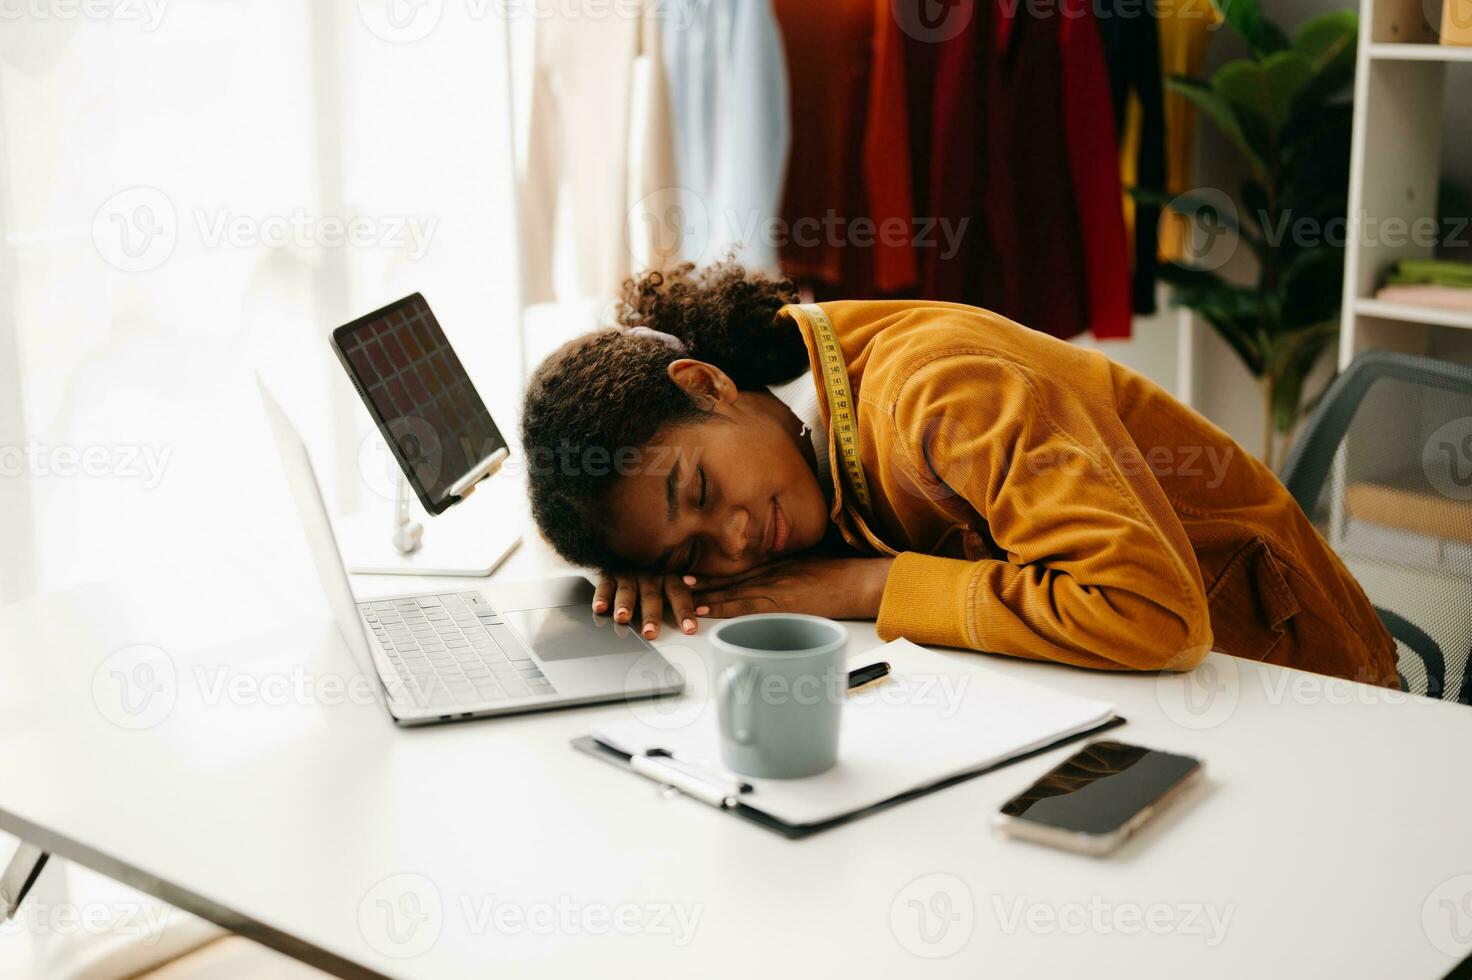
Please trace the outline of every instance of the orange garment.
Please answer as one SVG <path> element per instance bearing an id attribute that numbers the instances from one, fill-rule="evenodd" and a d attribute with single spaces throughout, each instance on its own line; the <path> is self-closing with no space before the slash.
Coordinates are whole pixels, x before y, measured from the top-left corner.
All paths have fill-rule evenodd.
<path id="1" fill-rule="evenodd" d="M 1236 656 L 1397 687 L 1394 645 L 1361 589 L 1273 474 L 1220 430 L 1139 374 L 1103 357 L 977 308 L 931 301 L 825 303 L 847 364 L 858 412 L 859 451 L 873 510 L 861 514 L 850 500 L 825 401 L 835 491 L 832 518 L 850 545 L 896 556 L 878 615 L 879 635 L 1097 668 L 1190 669 L 1214 646 Z M 802 330 L 821 390 L 812 326 L 800 307 L 783 308 Z"/>
<path id="2" fill-rule="evenodd" d="M 1160 13 L 1158 27 L 1162 73 L 1167 78 L 1179 75 L 1198 77 L 1204 67 L 1206 50 L 1213 33 L 1222 22 L 1222 16 L 1211 0 L 1161 0 L 1157 8 Z M 1167 89 L 1164 100 L 1164 114 L 1167 193 L 1178 195 L 1194 189 L 1198 117 L 1196 108 L 1182 96 Z M 1163 262 L 1185 260 L 1190 226 L 1187 217 L 1169 209 L 1162 209 L 1159 226 L 1158 253 Z M 1132 97 L 1128 104 L 1121 139 L 1120 162 L 1122 181 L 1127 188 L 1137 180 L 1136 163 L 1142 116 L 1139 100 Z M 1133 240 L 1135 211 L 1133 197 L 1125 194 L 1125 218 L 1128 235 Z"/>
<path id="3" fill-rule="evenodd" d="M 788 59 L 793 131 L 782 211 L 787 239 L 781 251 L 783 271 L 793 278 L 839 288 L 852 295 L 892 294 L 912 287 L 917 281 L 903 51 L 898 25 L 890 13 L 889 0 L 776 0 L 774 8 L 783 33 Z"/>

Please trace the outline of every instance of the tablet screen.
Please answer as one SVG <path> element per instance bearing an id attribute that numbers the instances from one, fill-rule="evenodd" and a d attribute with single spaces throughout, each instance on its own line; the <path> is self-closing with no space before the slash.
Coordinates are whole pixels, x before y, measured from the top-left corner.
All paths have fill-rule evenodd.
<path id="1" fill-rule="evenodd" d="M 383 435 L 427 511 L 438 515 L 459 499 L 448 494 L 449 488 L 476 464 L 507 445 L 424 298 L 417 293 L 336 330 L 333 335 L 335 349 Z"/>

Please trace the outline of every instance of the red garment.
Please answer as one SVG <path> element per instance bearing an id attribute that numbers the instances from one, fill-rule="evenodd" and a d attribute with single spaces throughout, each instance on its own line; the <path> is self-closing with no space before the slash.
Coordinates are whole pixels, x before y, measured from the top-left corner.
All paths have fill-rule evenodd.
<path id="1" fill-rule="evenodd" d="M 1115 122 L 1112 111 L 1107 68 L 1094 12 L 1088 0 L 1064 0 L 1071 6 L 1062 23 L 1060 41 L 1063 54 L 1063 110 L 1075 196 L 1078 205 L 1087 275 L 1089 322 L 1095 338 L 1129 338 L 1132 327 L 1131 270 L 1128 239 L 1118 189 L 1121 185 Z"/>
<path id="2" fill-rule="evenodd" d="M 898 25 L 889 12 L 889 0 L 776 0 L 774 6 L 787 49 L 792 107 L 792 144 L 782 210 L 788 236 L 780 252 L 784 273 L 813 286 L 820 297 L 869 298 L 900 293 L 915 286 L 917 275 L 912 239 L 913 214 L 903 52 Z M 897 222 L 905 228 L 902 236 L 893 234 Z M 881 234 L 888 222 L 891 234 Z"/>

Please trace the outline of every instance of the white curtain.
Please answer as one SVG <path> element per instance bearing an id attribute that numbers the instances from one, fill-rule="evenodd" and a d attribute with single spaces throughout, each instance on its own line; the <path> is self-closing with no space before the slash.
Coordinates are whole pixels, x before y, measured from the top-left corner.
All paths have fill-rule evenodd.
<path id="1" fill-rule="evenodd" d="M 371 427 L 330 355 L 325 338 L 332 327 L 414 290 L 425 293 L 504 430 L 514 433 L 521 382 L 503 4 L 380 0 L 121 0 L 112 4 L 16 4 L 0 12 L 0 461 L 0 537 L 4 540 L 0 602 L 54 590 L 158 561 L 154 533 L 178 517 L 183 501 L 211 500 L 218 517 L 194 536 L 176 560 L 207 560 L 235 533 L 247 537 L 260 475 L 243 471 L 260 416 L 251 371 L 259 368 L 281 394 L 312 449 L 335 512 L 383 505 L 358 459 Z"/>

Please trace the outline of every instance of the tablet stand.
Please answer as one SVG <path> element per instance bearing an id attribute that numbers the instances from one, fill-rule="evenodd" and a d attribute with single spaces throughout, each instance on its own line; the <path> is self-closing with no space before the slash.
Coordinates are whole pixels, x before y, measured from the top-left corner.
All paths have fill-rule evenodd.
<path id="1" fill-rule="evenodd" d="M 520 527 L 507 517 L 516 512 L 503 497 L 511 490 L 510 481 L 492 479 L 505 458 L 504 449 L 498 457 L 482 462 L 461 494 L 462 501 L 434 518 L 429 529 L 413 519 L 410 487 L 402 472 L 398 473 L 392 525 L 384 527 L 382 512 L 372 507 L 345 520 L 341 537 L 349 570 L 358 574 L 456 576 L 488 576 L 520 542 Z"/>

